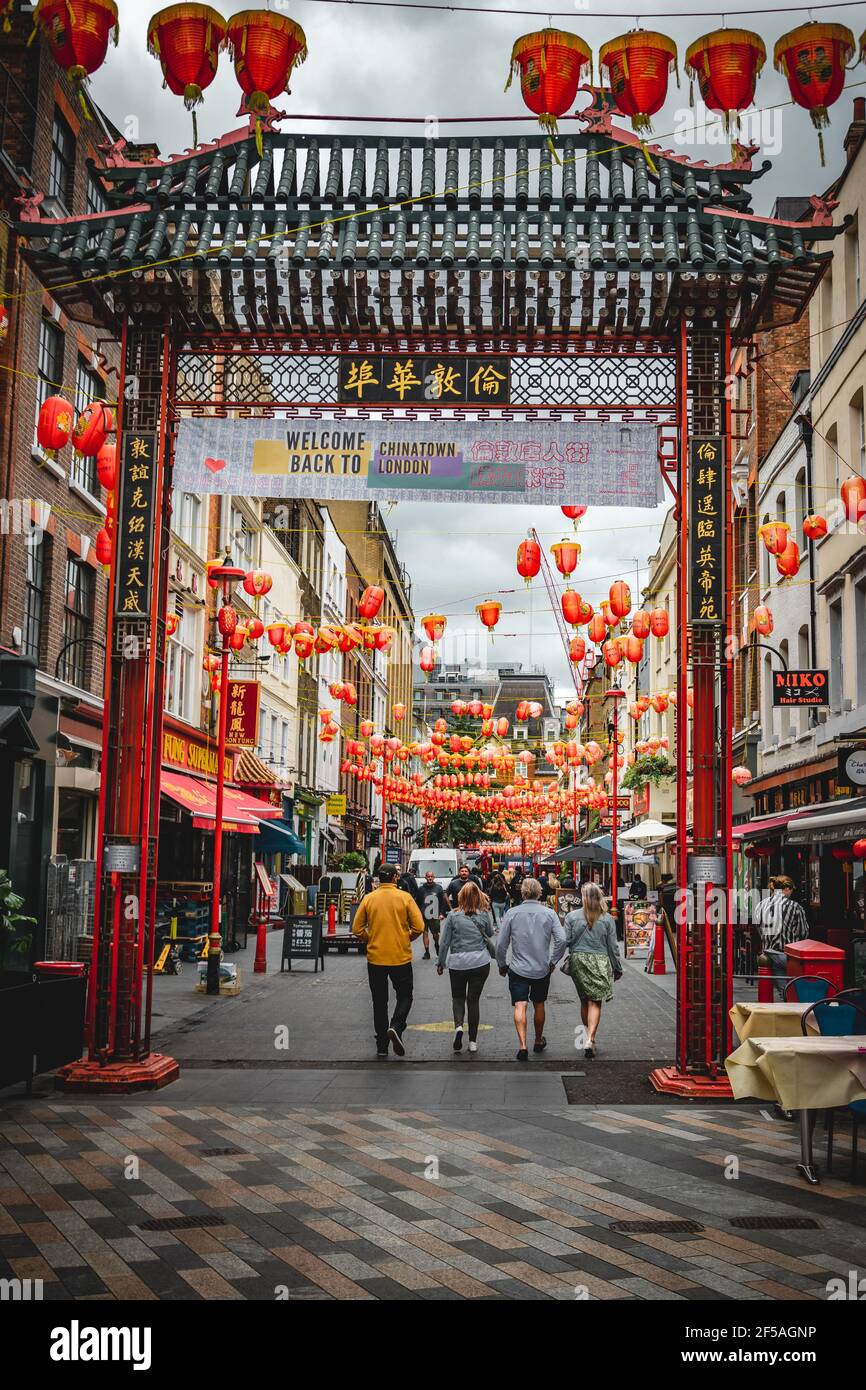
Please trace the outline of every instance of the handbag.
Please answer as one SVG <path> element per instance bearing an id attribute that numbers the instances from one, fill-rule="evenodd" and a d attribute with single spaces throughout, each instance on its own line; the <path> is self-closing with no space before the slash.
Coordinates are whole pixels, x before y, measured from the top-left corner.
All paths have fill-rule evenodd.
<path id="1" fill-rule="evenodd" d="M 483 943 L 491 959 L 495 959 L 496 955 L 496 951 L 491 939 L 487 937 L 478 923 L 474 921 L 474 917 L 472 918 L 473 922 L 477 927 L 482 938 Z"/>
<path id="2" fill-rule="evenodd" d="M 588 924 L 585 922 L 580 935 L 573 944 L 571 949 L 564 957 L 560 965 L 560 972 L 567 976 L 571 977 L 571 955 L 575 949 L 578 941 L 582 939 L 582 937 L 588 929 Z"/>

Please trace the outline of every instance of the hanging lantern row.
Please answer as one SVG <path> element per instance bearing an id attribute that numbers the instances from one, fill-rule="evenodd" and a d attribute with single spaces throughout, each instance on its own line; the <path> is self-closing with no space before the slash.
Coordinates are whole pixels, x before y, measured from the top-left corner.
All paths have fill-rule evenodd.
<path id="1" fill-rule="evenodd" d="M 811 20 L 784 34 L 774 46 L 774 66 L 786 77 L 793 102 L 807 110 L 818 133 L 822 166 L 824 161 L 822 132 L 829 122 L 829 108 L 842 94 L 846 68 L 855 51 L 854 35 L 844 24 Z M 651 131 L 651 118 L 665 105 L 671 71 L 679 81 L 676 42 L 659 32 L 634 29 L 602 44 L 598 56 L 600 78 L 606 81 L 620 115 L 629 117 L 636 133 L 643 137 Z M 575 34 L 550 28 L 523 35 L 513 44 L 508 85 L 519 71 L 523 101 L 549 135 L 556 131 L 558 119 L 573 106 L 582 77 L 592 73 L 592 53 L 587 44 Z M 766 48 L 759 34 L 738 28 L 715 30 L 697 39 L 686 49 L 685 68 L 691 83 L 697 82 L 703 100 L 708 109 L 721 116 L 727 130 L 738 124 L 739 116 L 753 104 L 758 79 L 766 60 Z M 866 34 L 861 39 L 860 57 L 866 53 Z"/>

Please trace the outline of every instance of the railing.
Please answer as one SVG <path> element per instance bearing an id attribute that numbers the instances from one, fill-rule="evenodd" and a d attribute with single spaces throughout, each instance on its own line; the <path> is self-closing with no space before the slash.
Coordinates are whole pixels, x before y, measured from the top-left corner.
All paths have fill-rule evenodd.
<path id="1" fill-rule="evenodd" d="M 15 168 L 20 166 L 30 171 L 33 146 L 33 131 L 37 115 L 36 108 L 7 67 L 0 66 L 0 150 Z M 15 110 L 20 110 L 23 105 L 30 117 L 30 129 L 26 128 L 15 116 Z"/>

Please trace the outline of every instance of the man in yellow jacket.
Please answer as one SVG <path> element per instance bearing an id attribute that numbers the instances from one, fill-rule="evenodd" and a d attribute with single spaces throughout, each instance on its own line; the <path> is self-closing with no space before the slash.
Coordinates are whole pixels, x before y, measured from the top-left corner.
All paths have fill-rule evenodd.
<path id="1" fill-rule="evenodd" d="M 387 1057 L 389 1041 L 398 1057 L 406 1054 L 402 1039 L 413 998 L 412 941 L 423 933 L 424 922 L 416 902 L 409 894 L 396 887 L 397 872 L 395 866 L 382 864 L 378 871 L 380 886 L 364 896 L 357 909 L 352 926 L 353 933 L 366 942 L 368 978 L 372 998 L 377 1057 Z M 389 979 L 394 988 L 396 1000 L 390 1024 L 388 1020 Z"/>

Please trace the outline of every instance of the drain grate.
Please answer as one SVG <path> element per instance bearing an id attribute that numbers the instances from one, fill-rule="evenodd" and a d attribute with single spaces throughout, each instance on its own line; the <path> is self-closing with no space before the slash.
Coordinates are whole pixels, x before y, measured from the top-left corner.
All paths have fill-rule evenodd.
<path id="1" fill-rule="evenodd" d="M 154 1218 L 138 1224 L 138 1229 L 150 1232 L 187 1230 L 226 1225 L 225 1219 L 217 1215 L 194 1215 L 181 1217 Z"/>
<path id="2" fill-rule="evenodd" d="M 687 1219 L 636 1220 L 623 1220 L 612 1223 L 609 1228 L 613 1232 L 627 1234 L 699 1234 L 705 1229 L 699 1222 Z"/>
<path id="3" fill-rule="evenodd" d="M 241 1156 L 243 1151 L 230 1147 L 220 1148 L 215 1148 L 203 1149 L 199 1151 L 199 1156 L 209 1158 L 213 1157 L 234 1156 Z"/>
<path id="4" fill-rule="evenodd" d="M 747 1217 L 730 1218 L 730 1225 L 735 1228 L 749 1230 L 789 1230 L 820 1229 L 819 1223 L 814 1219 L 806 1217 Z"/>

